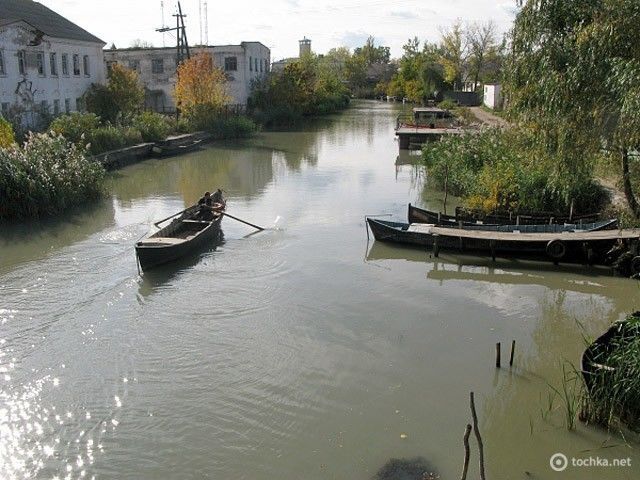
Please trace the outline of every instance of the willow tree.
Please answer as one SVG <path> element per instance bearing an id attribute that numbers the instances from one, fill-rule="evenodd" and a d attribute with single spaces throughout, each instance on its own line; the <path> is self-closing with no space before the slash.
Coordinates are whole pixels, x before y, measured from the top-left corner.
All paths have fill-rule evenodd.
<path id="1" fill-rule="evenodd" d="M 546 152 L 556 160 L 554 173 L 559 183 L 569 188 L 576 179 L 591 173 L 591 160 L 603 150 L 618 159 L 628 205 L 640 217 L 640 206 L 633 192 L 630 171 L 630 153 L 640 147 L 640 22 L 640 2 L 636 0 L 520 0 L 521 8 L 517 16 L 512 34 L 512 49 L 505 73 L 505 91 L 510 111 L 535 130 Z"/>

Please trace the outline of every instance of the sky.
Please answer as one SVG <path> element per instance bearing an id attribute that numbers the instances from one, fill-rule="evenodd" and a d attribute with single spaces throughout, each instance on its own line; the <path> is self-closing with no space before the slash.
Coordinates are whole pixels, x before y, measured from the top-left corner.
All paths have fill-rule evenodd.
<path id="1" fill-rule="evenodd" d="M 182 9 L 186 16 L 187 34 L 190 45 L 201 43 L 199 4 L 208 3 L 208 44 L 213 45 L 238 44 L 243 41 L 260 41 L 271 49 L 271 60 L 298 56 L 298 40 L 306 37 L 312 40 L 312 51 L 323 54 L 333 47 L 346 46 L 352 49 L 363 44 L 369 35 L 374 37 L 377 45 L 390 46 L 392 57 L 402 56 L 402 45 L 415 36 L 421 40 L 438 41 L 442 28 L 448 28 L 459 18 L 465 23 L 493 21 L 501 34 L 509 30 L 516 13 L 516 0 L 246 0 L 240 0 L 223 2 L 211 0 L 181 0 Z M 43 4 L 107 42 L 109 47 L 113 42 L 118 48 L 129 47 L 134 40 L 139 39 L 149 42 L 156 46 L 175 45 L 175 35 L 158 33 L 154 30 L 162 26 L 161 0 L 38 0 Z M 175 19 L 171 16 L 176 10 L 177 0 L 164 0 L 165 24 L 174 25 Z M 203 27 L 202 41 L 206 40 Z"/>

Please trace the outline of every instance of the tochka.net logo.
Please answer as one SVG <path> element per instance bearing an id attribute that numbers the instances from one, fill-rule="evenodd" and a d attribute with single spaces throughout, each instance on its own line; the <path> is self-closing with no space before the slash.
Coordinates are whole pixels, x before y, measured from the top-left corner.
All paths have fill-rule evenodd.
<path id="1" fill-rule="evenodd" d="M 631 467 L 631 458 L 616 458 L 610 459 L 597 456 L 575 457 L 568 458 L 567 456 L 562 453 L 555 453 L 550 457 L 549 464 L 552 470 L 557 472 L 561 472 L 565 470 L 569 467 L 582 468 L 588 468 Z"/>

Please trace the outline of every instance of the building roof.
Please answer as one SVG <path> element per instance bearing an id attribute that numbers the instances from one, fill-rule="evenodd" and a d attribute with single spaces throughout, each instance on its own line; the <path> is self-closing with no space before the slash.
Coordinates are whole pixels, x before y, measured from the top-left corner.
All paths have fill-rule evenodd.
<path id="1" fill-rule="evenodd" d="M 75 40 L 105 44 L 102 40 L 43 5 L 31 0 L 0 0 L 0 19 L 4 25 L 21 21 L 28 23 L 50 37 Z"/>

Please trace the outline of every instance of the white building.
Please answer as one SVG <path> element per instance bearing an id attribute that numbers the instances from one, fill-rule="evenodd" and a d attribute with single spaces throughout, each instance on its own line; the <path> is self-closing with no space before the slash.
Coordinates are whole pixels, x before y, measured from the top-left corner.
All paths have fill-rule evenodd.
<path id="1" fill-rule="evenodd" d="M 502 103 L 501 88 L 500 84 L 484 84 L 484 92 L 483 101 L 484 105 L 492 109 L 498 109 L 502 108 Z"/>
<path id="2" fill-rule="evenodd" d="M 92 83 L 105 83 L 103 48 L 105 43 L 100 39 L 39 3 L 29 0 L 0 0 L 0 106 L 4 116 L 21 115 L 24 124 L 33 125 L 39 112 L 46 111 L 55 114 L 77 110 L 81 107 L 81 98 Z"/>
<path id="3" fill-rule="evenodd" d="M 133 48 L 110 50 L 105 50 L 104 54 L 107 66 L 117 63 L 137 71 L 146 91 L 146 102 L 148 107 L 161 112 L 170 112 L 175 111 L 174 90 L 176 79 L 176 64 L 177 52 L 174 46 L 164 48 Z M 264 75 L 269 71 L 270 63 L 270 49 L 259 42 L 243 42 L 239 45 L 210 46 L 202 47 L 191 47 L 191 56 L 203 51 L 211 55 L 215 66 L 221 68 L 226 73 L 228 94 L 231 98 L 230 104 L 245 107 L 251 92 L 253 81 Z"/>

